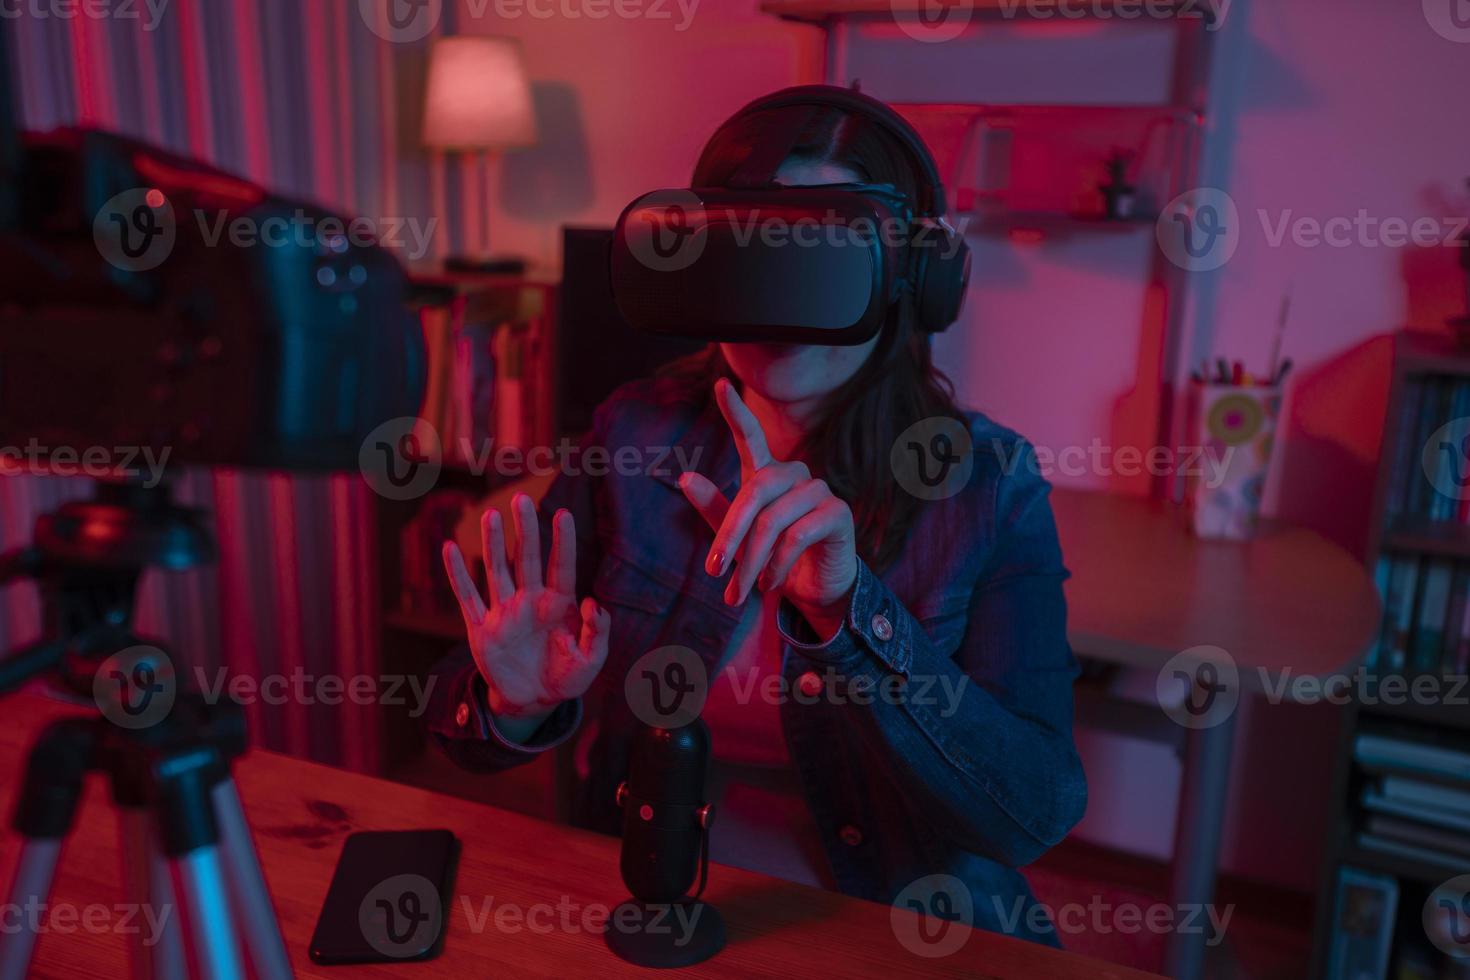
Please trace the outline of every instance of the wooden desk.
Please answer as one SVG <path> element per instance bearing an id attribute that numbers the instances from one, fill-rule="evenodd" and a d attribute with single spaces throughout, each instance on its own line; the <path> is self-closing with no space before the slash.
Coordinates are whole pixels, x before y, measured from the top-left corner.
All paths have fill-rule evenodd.
<path id="1" fill-rule="evenodd" d="M 258 750 L 241 759 L 235 772 L 295 970 L 300 977 L 477 977 L 660 976 L 658 972 L 633 968 L 608 953 L 600 935 L 583 931 L 497 931 L 492 917 L 482 932 L 472 933 L 462 898 L 478 916 L 486 899 L 527 908 L 538 904 L 612 907 L 626 897 L 617 869 L 619 843 L 612 838 L 565 828 L 480 805 Z M 678 975 L 700 977 L 788 977 L 804 969 L 847 978 L 953 977 L 1032 978 L 1145 978 L 1144 973 L 977 930 L 955 955 L 926 959 L 907 951 L 894 936 L 888 907 L 724 867 L 714 867 L 706 896 L 725 917 L 730 944 L 713 960 Z M 443 955 L 429 963 L 327 969 L 310 963 L 305 952 L 343 840 L 354 830 L 450 827 L 464 842 Z M 94 775 L 78 819 L 78 830 L 68 841 L 51 901 L 81 905 L 124 901 L 119 882 L 116 828 L 100 778 Z M 8 823 L 28 747 L 43 724 L 78 709 L 33 696 L 20 694 L 4 701 L 6 724 L 0 728 L 0 803 L 7 825 L 0 843 L 0 872 L 8 885 L 20 845 Z M 34 976 L 116 980 L 126 961 L 123 935 L 80 932 L 45 934 L 39 940 Z"/>
<path id="2" fill-rule="evenodd" d="M 1190 534 L 1180 509 L 1157 501 L 1058 488 L 1051 495 L 1066 564 L 1073 573 L 1067 587 L 1070 639 L 1078 654 L 1155 671 L 1181 650 L 1206 643 L 1226 649 L 1248 677 L 1260 666 L 1273 673 L 1289 667 L 1294 675 L 1322 676 L 1348 666 L 1365 652 L 1379 625 L 1379 601 L 1370 576 L 1350 554 L 1310 530 L 1289 527 L 1269 528 L 1250 542 L 1203 541 Z"/>
<path id="3" fill-rule="evenodd" d="M 1056 488 L 1051 495 L 1065 562 L 1073 574 L 1066 586 L 1070 641 L 1078 655 L 1158 673 L 1176 653 L 1204 644 L 1224 648 L 1238 667 L 1240 692 L 1261 690 L 1262 672 L 1273 681 L 1283 674 L 1321 676 L 1352 667 L 1376 636 L 1380 615 L 1378 595 L 1367 572 L 1351 555 L 1313 532 L 1299 528 L 1269 528 L 1250 542 L 1203 541 L 1190 534 L 1180 509 L 1156 501 Z M 1236 713 L 1213 727 L 1186 729 L 1171 722 L 1158 705 L 1118 702 L 1079 683 L 1076 698 L 1079 724 L 1171 744 L 1181 756 L 1182 768 L 1172 867 L 1171 900 L 1178 906 L 1199 906 L 1213 901 L 1228 792 Z M 1203 975 L 1204 937 L 1176 932 L 1167 937 L 1166 968 L 1170 976 L 1190 980 Z"/>

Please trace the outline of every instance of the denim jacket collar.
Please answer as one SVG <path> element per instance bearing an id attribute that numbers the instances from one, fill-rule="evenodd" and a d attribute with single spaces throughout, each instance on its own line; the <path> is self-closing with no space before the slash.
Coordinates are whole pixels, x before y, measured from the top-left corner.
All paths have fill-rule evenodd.
<path id="1" fill-rule="evenodd" d="M 740 462 L 729 427 L 712 396 L 699 414 L 673 447 L 674 467 L 661 467 L 654 471 L 655 478 L 679 492 L 678 480 L 683 471 L 679 467 L 687 463 L 711 481 L 729 499 L 738 487 L 740 472 Z"/>

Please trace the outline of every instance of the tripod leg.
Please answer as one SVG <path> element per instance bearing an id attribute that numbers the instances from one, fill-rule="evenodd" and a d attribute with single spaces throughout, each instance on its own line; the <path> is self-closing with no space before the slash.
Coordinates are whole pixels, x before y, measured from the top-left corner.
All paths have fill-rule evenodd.
<path id="1" fill-rule="evenodd" d="M 243 930 L 246 949 L 257 976 L 287 978 L 293 976 L 290 962 L 237 790 L 232 778 L 225 778 L 215 785 L 211 793 L 219 830 L 220 841 L 232 896 Z"/>
<path id="2" fill-rule="evenodd" d="M 119 838 L 121 846 L 125 892 L 130 898 L 141 901 L 149 913 L 130 949 L 131 977 L 159 980 L 185 980 L 187 967 L 177 905 L 167 863 L 162 855 L 149 811 L 140 807 L 119 805 Z M 143 930 L 155 923 L 161 927 L 156 935 Z"/>
<path id="3" fill-rule="evenodd" d="M 207 980 L 245 980 L 245 973 L 231 916 L 223 864 L 218 847 L 212 845 L 197 848 L 174 859 L 181 884 L 193 948 L 202 976 Z"/>
<path id="4" fill-rule="evenodd" d="M 23 848 L 10 891 L 10 904 L 7 908 L 18 909 L 21 919 L 20 928 L 6 935 L 0 943 L 0 980 L 25 980 L 36 940 L 35 923 L 31 920 L 30 911 L 43 905 L 48 897 L 61 849 L 62 839 L 29 840 Z"/>
<path id="5" fill-rule="evenodd" d="M 188 926 L 188 945 L 197 969 L 206 980 L 244 980 L 245 973 L 229 901 L 227 884 L 211 790 L 222 774 L 223 759 L 214 745 L 186 742 L 150 764 L 157 792 L 159 839 L 180 884 L 184 918 Z"/>
<path id="6" fill-rule="evenodd" d="M 20 928 L 0 939 L 0 980 L 25 980 L 39 929 L 36 917 L 49 896 L 64 837 L 69 832 L 81 794 L 83 778 L 95 744 L 95 728 L 93 722 L 74 719 L 52 723 L 37 740 L 28 759 L 24 784 L 18 797 L 12 827 L 25 841 L 12 882 L 9 907 L 23 912 Z"/>

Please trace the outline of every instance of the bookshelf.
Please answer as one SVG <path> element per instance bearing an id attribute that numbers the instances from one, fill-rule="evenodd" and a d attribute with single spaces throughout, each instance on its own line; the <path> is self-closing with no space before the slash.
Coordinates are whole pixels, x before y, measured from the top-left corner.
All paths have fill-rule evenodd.
<path id="1" fill-rule="evenodd" d="M 554 352 L 557 282 L 553 277 L 493 275 L 451 271 L 430 264 L 409 270 L 418 297 L 429 351 L 429 381 L 422 413 L 440 435 L 444 460 L 430 492 L 410 500 L 373 499 L 378 590 L 373 626 L 379 638 L 382 673 L 425 677 L 437 661 L 465 639 L 465 630 L 443 576 L 438 550 L 457 522 L 460 507 L 518 479 L 518 474 L 501 473 L 481 447 L 486 438 L 494 438 L 493 446 L 551 444 L 556 433 Z M 422 720 L 409 716 L 406 709 L 383 710 L 383 775 L 436 789 L 436 769 Z M 464 378 L 488 365 L 494 370 L 489 380 Z M 509 396 L 516 400 L 509 420 L 502 404 Z M 478 459 L 462 458 L 465 439 Z"/>
<path id="2" fill-rule="evenodd" d="M 1313 976 L 1331 977 L 1333 939 L 1343 916 L 1337 900 L 1339 878 L 1347 868 L 1371 874 L 1396 895 L 1389 952 L 1390 976 L 1438 955 L 1448 971 L 1450 958 L 1427 943 L 1419 908 L 1436 886 L 1470 871 L 1470 847 L 1460 852 L 1424 847 L 1412 855 L 1382 849 L 1384 820 L 1395 815 L 1399 843 L 1445 828 L 1470 841 L 1470 833 L 1446 827 L 1444 812 L 1419 802 L 1399 801 L 1407 810 L 1384 812 L 1382 798 L 1393 799 L 1387 781 L 1397 777 L 1400 785 L 1424 785 L 1432 791 L 1470 791 L 1470 780 L 1447 772 L 1383 764 L 1360 746 L 1360 737 L 1382 736 L 1412 752 L 1434 747 L 1470 754 L 1470 682 L 1457 688 L 1454 678 L 1465 675 L 1470 652 L 1470 498 L 1423 464 L 1424 448 L 1433 433 L 1455 418 L 1470 417 L 1470 352 L 1441 337 L 1402 332 L 1395 337 L 1390 393 L 1377 478 L 1367 560 L 1385 600 L 1379 638 L 1365 665 L 1365 676 L 1380 687 L 1386 677 L 1399 677 L 1406 686 L 1419 677 L 1452 678 L 1437 684 L 1438 700 L 1419 700 L 1409 695 L 1387 699 L 1359 690 L 1343 712 L 1333 766 L 1331 810 L 1316 912 Z M 1365 833 L 1378 836 L 1379 846 L 1363 842 Z"/>

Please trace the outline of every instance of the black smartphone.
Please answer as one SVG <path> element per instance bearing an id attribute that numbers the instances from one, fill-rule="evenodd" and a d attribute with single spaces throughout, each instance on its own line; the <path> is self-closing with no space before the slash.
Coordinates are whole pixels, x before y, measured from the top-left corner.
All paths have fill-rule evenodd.
<path id="1" fill-rule="evenodd" d="M 308 949 L 314 963 L 329 965 L 433 959 L 441 949 L 450 910 L 453 880 L 459 852 L 459 840 L 448 829 L 356 832 L 345 841 Z"/>

